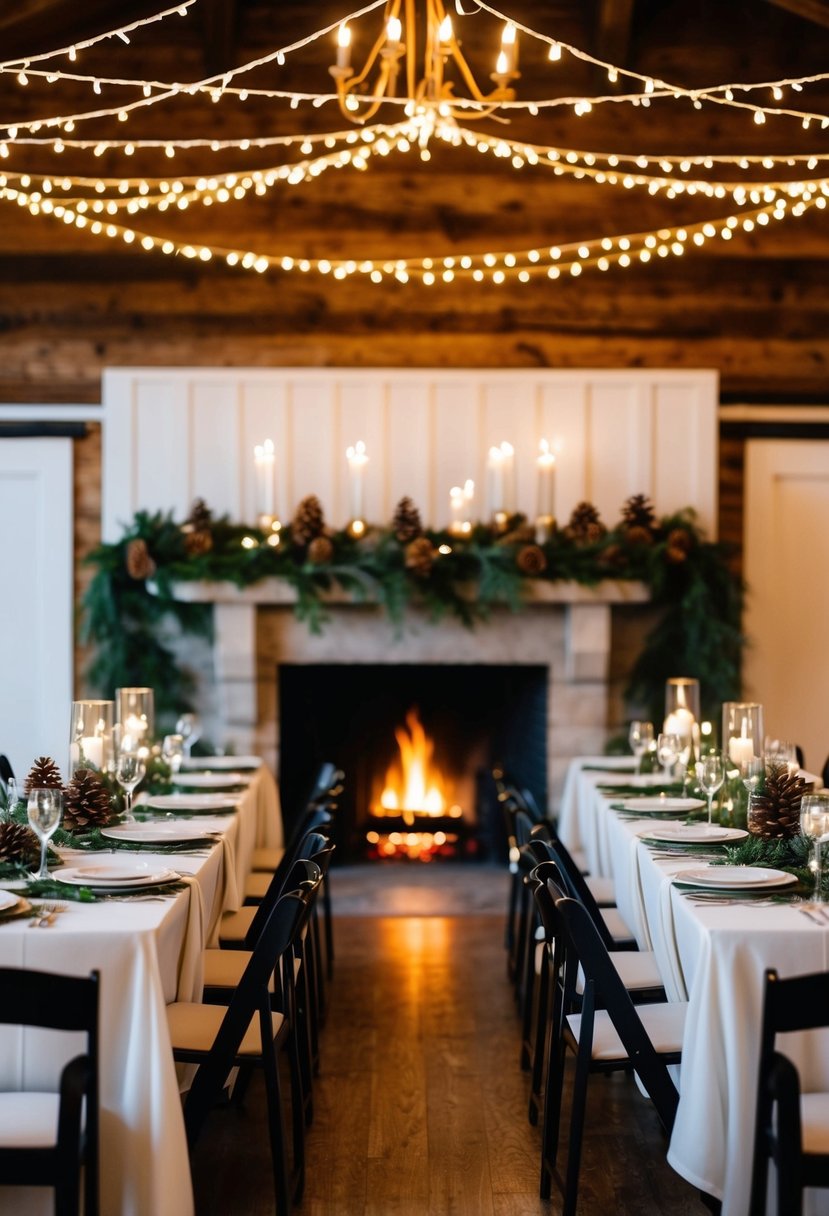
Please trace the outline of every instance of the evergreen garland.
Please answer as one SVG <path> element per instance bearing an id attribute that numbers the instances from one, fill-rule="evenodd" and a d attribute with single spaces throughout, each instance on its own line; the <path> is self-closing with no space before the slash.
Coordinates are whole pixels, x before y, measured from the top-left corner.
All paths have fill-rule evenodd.
<path id="1" fill-rule="evenodd" d="M 118 542 L 100 545 L 87 560 L 97 569 L 84 598 L 83 638 L 95 649 L 87 674 L 90 684 L 103 696 L 113 696 L 118 685 L 154 686 L 157 711 L 164 718 L 192 706 L 193 676 L 177 664 L 174 648 L 178 634 L 211 635 L 212 613 L 210 604 L 189 604 L 172 598 L 173 583 L 191 580 L 228 581 L 242 589 L 270 576 L 286 582 L 297 594 L 296 615 L 319 633 L 328 619 L 326 595 L 339 587 L 357 601 L 379 603 L 393 623 L 401 628 L 406 607 L 416 604 L 433 622 L 452 615 L 470 628 L 485 620 L 495 604 L 519 611 L 527 581 L 572 581 L 588 587 L 608 578 L 644 581 L 660 614 L 633 669 L 627 696 L 657 720 L 662 718 L 665 680 L 678 672 L 700 679 L 706 715 L 739 693 L 742 587 L 728 568 L 723 546 L 705 541 L 690 510 L 654 522 L 645 545 L 623 516 L 613 529 L 585 544 L 560 531 L 540 547 L 546 564 L 537 574 L 526 575 L 517 561 L 527 542 L 521 516 L 511 520 L 507 534 L 499 538 L 488 526 L 476 525 L 469 537 L 460 539 L 445 531 L 425 530 L 423 535 L 438 552 L 428 572 L 413 571 L 405 565 L 405 545 L 391 528 L 369 528 L 359 540 L 345 531 L 325 531 L 331 547 L 330 561 L 310 561 L 304 540 L 292 538 L 292 526 L 283 527 L 275 546 L 262 531 L 223 519 L 209 520 L 211 546 L 188 548 L 186 524 L 178 525 L 169 514 L 138 512 Z M 135 566 L 136 540 L 145 560 Z"/>

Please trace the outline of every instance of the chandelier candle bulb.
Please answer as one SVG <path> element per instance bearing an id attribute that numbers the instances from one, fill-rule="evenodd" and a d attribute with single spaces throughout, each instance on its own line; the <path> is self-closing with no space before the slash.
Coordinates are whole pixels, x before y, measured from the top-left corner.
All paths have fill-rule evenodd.
<path id="1" fill-rule="evenodd" d="M 386 31 L 387 41 L 391 48 L 396 48 L 400 45 L 402 36 L 402 24 L 400 20 L 397 16 L 391 16 L 387 22 Z"/>
<path id="2" fill-rule="evenodd" d="M 266 439 L 262 445 L 255 445 L 254 452 L 256 500 L 256 513 L 260 520 L 265 522 L 265 526 L 269 527 L 276 514 L 275 501 L 275 449 L 272 439 Z"/>
<path id="3" fill-rule="evenodd" d="M 336 64 L 337 68 L 344 69 L 350 68 L 351 43 L 351 33 L 350 28 L 346 23 L 342 23 L 338 28 L 337 37 L 337 53 Z"/>
<path id="4" fill-rule="evenodd" d="M 508 74 L 514 72 L 517 67 L 518 48 L 517 41 L 517 30 L 513 22 L 507 22 L 503 29 L 501 37 L 501 49 L 498 59 L 496 70 L 499 74 Z"/>
<path id="5" fill-rule="evenodd" d="M 358 440 L 355 445 L 347 449 L 346 456 L 349 468 L 349 488 L 351 520 L 355 522 L 363 522 L 365 517 L 365 481 L 368 458 L 365 444 L 362 440 Z"/>

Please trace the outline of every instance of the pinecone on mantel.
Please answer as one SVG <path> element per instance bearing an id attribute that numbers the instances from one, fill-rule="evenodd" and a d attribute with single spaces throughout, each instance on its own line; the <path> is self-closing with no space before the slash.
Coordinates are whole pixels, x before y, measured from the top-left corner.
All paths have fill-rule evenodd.
<path id="1" fill-rule="evenodd" d="M 293 542 L 299 545 L 307 545 L 317 537 L 322 535 L 325 529 L 324 512 L 319 499 L 314 495 L 309 495 L 302 499 L 296 509 L 291 526 L 291 534 Z"/>
<path id="2" fill-rule="evenodd" d="M 66 791 L 64 809 L 64 826 L 70 830 L 88 830 L 95 827 L 106 826 L 112 817 L 110 793 L 96 772 L 90 769 L 80 768 L 75 771 Z"/>
<path id="3" fill-rule="evenodd" d="M 422 522 L 419 510 L 411 498 L 404 495 L 397 504 L 392 521 L 392 528 L 398 542 L 405 545 L 420 536 L 423 531 Z"/>
<path id="4" fill-rule="evenodd" d="M 748 826 L 752 833 L 766 839 L 787 839 L 797 835 L 800 829 L 799 821 L 801 800 L 809 784 L 795 772 L 791 773 L 786 765 L 770 765 L 766 773 L 763 789 L 751 795 Z"/>
<path id="5" fill-rule="evenodd" d="M 27 796 L 32 789 L 63 789 L 63 780 L 59 769 L 53 758 L 42 756 L 35 760 L 24 782 L 24 792 Z"/>
<path id="6" fill-rule="evenodd" d="M 597 543 L 606 535 L 607 530 L 605 525 L 601 521 L 598 509 L 591 503 L 583 501 L 574 508 L 567 526 L 564 530 L 564 535 L 569 539 L 580 545 L 587 545 Z"/>

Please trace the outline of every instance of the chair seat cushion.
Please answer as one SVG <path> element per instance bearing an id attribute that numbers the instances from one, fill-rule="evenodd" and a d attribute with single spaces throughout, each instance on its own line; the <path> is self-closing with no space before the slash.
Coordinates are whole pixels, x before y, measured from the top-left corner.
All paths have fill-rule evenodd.
<path id="1" fill-rule="evenodd" d="M 616 908 L 605 908 L 600 910 L 602 918 L 610 934 L 614 941 L 626 941 L 633 940 L 633 933 Z"/>
<path id="2" fill-rule="evenodd" d="M 680 1053 L 682 1045 L 687 1007 L 687 1002 L 637 1006 L 637 1011 L 657 1053 Z M 607 1012 L 599 1010 L 595 1015 L 594 1031 L 591 1058 L 595 1061 L 622 1061 L 627 1058 L 627 1054 Z M 580 1013 L 567 1016 L 567 1024 L 574 1037 L 578 1042 L 582 1018 Z"/>
<path id="3" fill-rule="evenodd" d="M 281 862 L 284 855 L 284 849 L 280 848 L 256 848 L 253 853 L 252 860 L 252 870 L 272 872 L 276 870 Z"/>
<path id="4" fill-rule="evenodd" d="M 663 987 L 663 981 L 657 966 L 654 951 L 618 951 L 610 953 L 610 957 L 626 989 L 633 992 L 638 990 Z M 584 994 L 584 973 L 579 965 L 576 988 L 578 993 Z"/>
<path id="5" fill-rule="evenodd" d="M 542 941 L 536 944 L 534 954 L 534 971 L 537 976 L 541 976 L 544 952 L 546 948 L 546 943 Z"/>
<path id="6" fill-rule="evenodd" d="M 245 906 L 234 912 L 226 913 L 222 918 L 219 929 L 219 942 L 242 943 L 245 938 L 258 909 L 254 906 Z"/>
<path id="7" fill-rule="evenodd" d="M 0 1145 L 3 1149 L 26 1148 L 50 1148 L 57 1143 L 59 1097 L 57 1093 L 23 1092 L 5 1092 L 0 1095 Z"/>
<path id="8" fill-rule="evenodd" d="M 597 904 L 601 906 L 610 907 L 615 905 L 615 884 L 613 878 L 598 876 L 586 876 L 585 881 Z"/>
<path id="9" fill-rule="evenodd" d="M 204 988 L 219 988 L 236 989 L 244 971 L 252 955 L 250 951 L 242 950 L 224 950 L 211 948 L 203 951 L 204 979 Z"/>
<path id="10" fill-rule="evenodd" d="M 227 1011 L 225 1007 L 185 1002 L 177 1002 L 167 1006 L 167 1016 L 173 1050 L 208 1054 Z M 259 1015 L 255 1014 L 251 1020 L 238 1051 L 238 1055 L 254 1057 L 262 1055 Z M 280 1012 L 271 1013 L 274 1039 L 284 1023 L 284 1017 Z"/>
<path id="11" fill-rule="evenodd" d="M 806 1154 L 829 1154 L 829 1092 L 816 1092 L 801 1094 L 802 1147 Z"/>
<path id="12" fill-rule="evenodd" d="M 249 874 L 245 882 L 244 891 L 244 895 L 245 899 L 251 899 L 255 898 L 260 900 L 264 898 L 273 879 L 273 873 L 264 872 L 253 872 Z"/>

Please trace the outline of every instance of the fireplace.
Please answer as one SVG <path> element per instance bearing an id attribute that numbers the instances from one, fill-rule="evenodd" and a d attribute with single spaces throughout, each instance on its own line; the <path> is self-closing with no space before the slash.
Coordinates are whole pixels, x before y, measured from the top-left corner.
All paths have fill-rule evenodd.
<path id="1" fill-rule="evenodd" d="M 425 861 L 444 856 L 484 858 L 502 850 L 501 826 L 489 773 L 498 763 L 519 783 L 531 789 L 540 806 L 547 802 L 547 736 L 548 668 L 540 665 L 466 664 L 303 664 L 281 663 L 277 668 L 282 802 L 289 831 L 289 809 L 300 806 L 309 771 L 324 758 L 334 761 L 347 775 L 340 808 L 338 845 L 351 857 L 405 858 Z"/>

